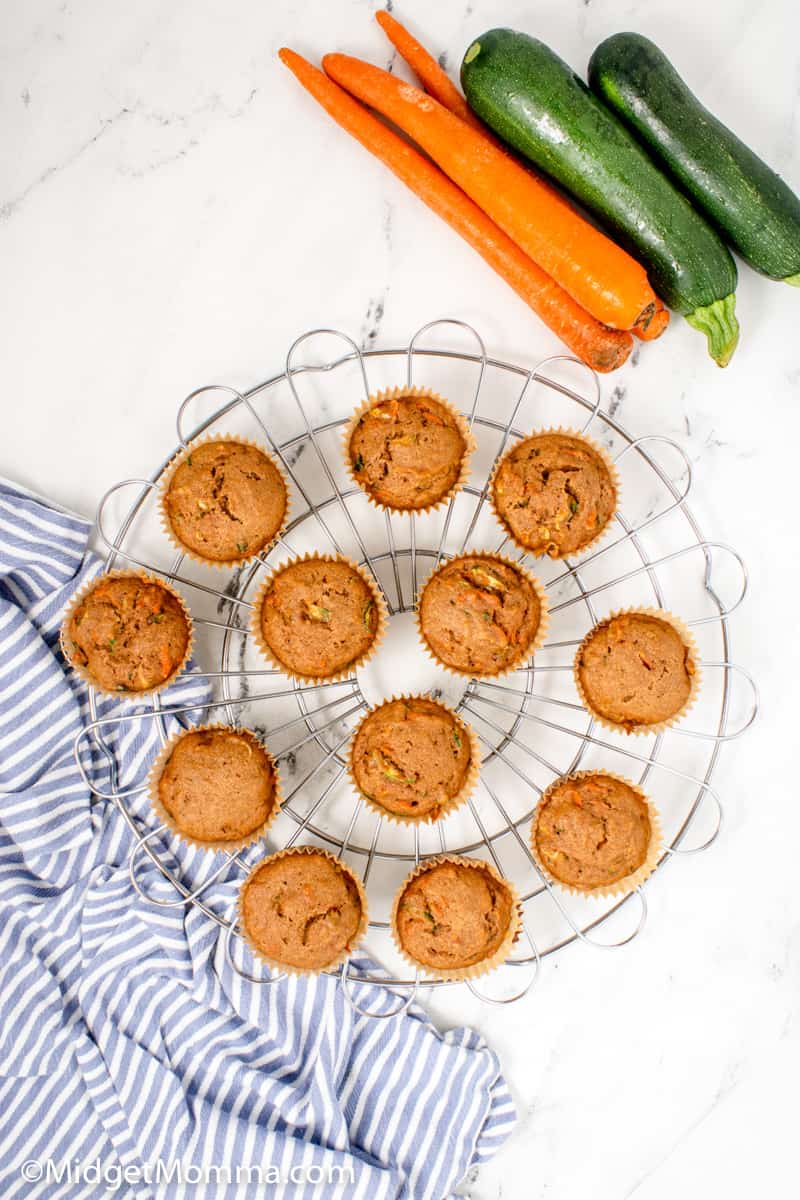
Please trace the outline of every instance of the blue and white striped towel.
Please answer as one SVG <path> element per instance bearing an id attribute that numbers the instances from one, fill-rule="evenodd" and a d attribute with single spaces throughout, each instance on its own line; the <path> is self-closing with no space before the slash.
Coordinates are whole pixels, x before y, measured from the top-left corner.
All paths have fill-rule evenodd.
<path id="1" fill-rule="evenodd" d="M 249 984 L 230 969 L 215 926 L 196 908 L 158 908 L 136 895 L 127 870 L 132 834 L 114 805 L 92 799 L 72 758 L 73 739 L 89 718 L 86 688 L 64 669 L 56 641 L 61 614 L 76 586 L 99 570 L 99 561 L 86 551 L 89 523 L 0 480 L 0 1115 L 0 1194 L 7 1200 L 18 1197 L 175 1196 L 255 1196 L 437 1199 L 449 1195 L 472 1165 L 494 1154 L 514 1125 L 515 1111 L 496 1057 L 475 1032 L 462 1027 L 441 1035 L 417 1006 L 396 1021 L 355 1017 L 334 979 L 287 979 L 267 987 Z M 126 779 L 142 777 L 158 746 L 152 721 L 133 721 L 109 741 Z M 169 692 L 168 701 L 188 705 L 206 695 L 203 680 L 184 676 Z M 393 1002 L 377 985 L 357 985 L 355 998 L 374 1009 Z M 87 753 L 86 763 L 102 784 L 105 761 Z M 134 796 L 132 806 L 148 821 L 145 801 Z M 117 709 L 114 699 L 100 703 L 99 716 Z"/>

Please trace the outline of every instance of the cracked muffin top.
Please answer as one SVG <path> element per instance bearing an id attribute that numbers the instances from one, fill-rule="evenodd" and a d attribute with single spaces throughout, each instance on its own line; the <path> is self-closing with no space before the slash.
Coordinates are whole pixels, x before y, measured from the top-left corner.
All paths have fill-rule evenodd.
<path id="1" fill-rule="evenodd" d="M 537 555 L 547 554 L 555 560 L 578 552 L 595 539 L 613 516 L 617 503 L 616 487 L 606 460 L 591 443 L 579 437 L 555 432 L 532 435 L 513 448 L 501 460 L 492 482 L 492 500 L 496 514 L 515 542 Z"/>
<path id="2" fill-rule="evenodd" d="M 239 843 L 264 827 L 273 812 L 276 800 L 275 775 L 272 759 L 256 736 L 247 730 L 225 729 L 195 729 L 181 736 L 170 753 L 158 780 L 158 799 L 177 829 L 188 838 L 201 844 Z"/>
<path id="3" fill-rule="evenodd" d="M 159 687 L 169 679 L 184 660 L 190 640 L 190 625 L 184 608 L 171 590 L 152 579 L 136 576 L 102 577 L 77 606 L 68 619 L 62 640 L 67 659 L 85 670 L 93 682 L 106 691 L 135 693 Z"/>
<path id="4" fill-rule="evenodd" d="M 690 697 L 695 669 L 692 652 L 674 626 L 668 620 L 647 613 L 624 613 L 602 622 L 593 629 L 581 645 L 576 656 L 575 670 L 585 702 L 590 711 L 627 731 L 658 724 L 673 717 L 680 712 Z"/>
<path id="5" fill-rule="evenodd" d="M 419 510 L 433 505 L 445 498 L 459 479 L 463 461 L 469 450 L 462 428 L 450 409 L 432 396 L 400 393 L 379 401 L 361 415 L 350 435 L 348 450 L 352 472 L 363 489 L 379 504 L 398 510 Z"/>
<path id="6" fill-rule="evenodd" d="M 450 859 L 437 863 L 415 875 L 404 885 L 396 907 L 395 932 L 402 949 L 413 961 L 433 970 L 462 970 L 492 958 L 507 938 L 514 914 L 513 895 L 504 881 L 485 864 L 472 865 Z"/>
<path id="7" fill-rule="evenodd" d="M 510 669 L 525 657 L 536 637 L 542 617 L 539 595 L 525 572 L 508 562 L 489 555 L 465 555 L 452 560 L 433 574 L 424 587 L 419 606 L 419 623 L 422 636 L 437 659 L 455 671 L 469 676 L 496 675 Z"/>
<path id="8" fill-rule="evenodd" d="M 352 873 L 343 863 L 329 855 L 300 849 L 268 858 L 253 871 L 244 884 L 240 904 L 244 933 L 254 947 L 272 961 L 300 971 L 320 971 L 334 964 L 354 948 L 364 917 L 361 894 Z"/>
<path id="9" fill-rule="evenodd" d="M 456 715 L 443 705 L 425 698 L 401 698 L 384 703 L 367 715 L 358 728 L 351 750 L 351 767 L 355 784 L 366 797 L 385 810 L 401 817 L 436 820 L 463 790 L 472 766 L 472 748 L 468 731 Z"/>
<path id="10" fill-rule="evenodd" d="M 581 777 L 561 779 L 548 789 L 537 811 L 533 833 L 534 849 L 543 867 L 555 879 L 569 886 L 586 891 L 616 883 L 638 870 L 647 858 L 652 831 L 648 806 L 637 790 L 617 778 L 598 772 Z"/>
<path id="11" fill-rule="evenodd" d="M 276 572 L 263 595 L 259 619 L 261 635 L 273 659 L 290 675 L 307 678 L 332 678 L 360 662 L 373 645 L 379 628 L 379 614 L 377 594 L 352 564 L 343 559 L 331 560 L 313 558 L 294 562 Z"/>
<path id="12" fill-rule="evenodd" d="M 168 484 L 163 501 L 165 515 L 177 541 L 200 558 L 218 563 L 233 562 L 258 553 L 271 544 L 283 523 L 287 506 L 286 488 L 280 472 L 271 458 L 257 447 L 232 441 L 219 440 L 204 443 L 191 450 L 175 470 Z"/>

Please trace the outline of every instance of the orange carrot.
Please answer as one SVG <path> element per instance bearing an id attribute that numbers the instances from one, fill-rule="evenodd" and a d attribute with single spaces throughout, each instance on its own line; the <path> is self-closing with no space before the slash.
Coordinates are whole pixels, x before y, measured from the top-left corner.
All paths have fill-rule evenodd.
<path id="1" fill-rule="evenodd" d="M 160 663 L 162 671 L 165 677 L 169 675 L 173 668 L 173 660 L 167 643 L 160 645 Z"/>
<path id="2" fill-rule="evenodd" d="M 640 323 L 633 330 L 637 337 L 644 341 L 656 340 L 666 330 L 670 319 L 669 310 L 659 300 L 655 311 L 649 321 Z"/>
<path id="3" fill-rule="evenodd" d="M 344 54 L 327 54 L 322 61 L 326 73 L 359 100 L 377 110 L 413 139 L 486 213 L 531 258 L 598 320 L 617 329 L 630 329 L 653 314 L 656 297 L 640 264 L 576 212 L 553 188 L 422 91 L 365 62 Z"/>
<path id="4" fill-rule="evenodd" d="M 599 372 L 607 372 L 621 365 L 629 356 L 633 343 L 629 334 L 609 329 L 590 316 L 561 288 L 539 268 L 462 192 L 431 162 L 381 122 L 324 74 L 296 53 L 284 48 L 278 53 L 281 60 L 336 122 L 378 158 L 430 208 L 440 216 L 470 244 L 565 343 L 580 358 Z"/>
<path id="5" fill-rule="evenodd" d="M 425 90 L 447 109 L 475 128 L 486 133 L 485 127 L 469 107 L 464 97 L 437 61 L 388 11 L 380 10 L 375 15 L 377 21 L 402 58 L 421 81 Z"/>

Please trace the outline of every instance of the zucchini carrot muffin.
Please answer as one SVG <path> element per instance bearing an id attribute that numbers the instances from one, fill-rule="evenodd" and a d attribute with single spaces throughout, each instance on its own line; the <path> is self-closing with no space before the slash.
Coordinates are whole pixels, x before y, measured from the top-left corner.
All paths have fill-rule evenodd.
<path id="1" fill-rule="evenodd" d="M 279 852 L 257 865 L 243 885 L 239 905 L 243 934 L 255 952 L 268 963 L 297 972 L 319 972 L 336 965 L 352 952 L 366 929 L 366 904 L 362 888 L 354 875 L 344 863 L 327 852 L 310 847 L 301 847 Z"/>
<path id="2" fill-rule="evenodd" d="M 457 411 L 435 395 L 413 387 L 381 394 L 356 414 L 345 432 L 345 450 L 352 476 L 374 502 L 391 509 L 409 511 L 427 509 L 443 501 L 463 479 L 474 442 L 466 423 Z"/>
<path id="3" fill-rule="evenodd" d="M 532 435 L 508 451 L 499 464 L 492 481 L 492 503 L 498 519 L 516 543 L 535 554 L 559 559 L 582 550 L 596 539 L 611 519 L 617 506 L 616 472 L 604 452 L 585 437 L 568 432 L 553 430 Z"/>
<path id="4" fill-rule="evenodd" d="M 434 821 L 468 797 L 477 776 L 477 749 L 471 731 L 449 708 L 423 697 L 390 699 L 368 714 L 361 723 L 351 744 L 350 769 L 353 782 L 362 795 L 378 810 L 404 821 Z"/>
<path id="5" fill-rule="evenodd" d="M 352 563 L 343 558 L 329 558 L 320 556 L 296 560 L 279 569 L 267 579 L 255 602 L 253 632 L 263 651 L 282 671 L 299 678 L 332 680 L 352 670 L 368 656 L 382 632 L 384 611 L 382 598 L 376 585 Z"/>
<path id="6" fill-rule="evenodd" d="M 179 546 L 200 559 L 219 564 L 237 562 L 261 552 L 271 544 L 282 527 L 287 509 L 287 491 L 282 474 L 269 455 L 253 444 L 233 439 L 205 441 L 189 449 L 172 473 L 162 498 L 162 507 L 169 531 Z"/>
<path id="7" fill-rule="evenodd" d="M 445 667 L 469 677 L 501 674 L 511 669 L 532 653 L 546 628 L 545 599 L 534 578 L 512 561 L 492 555 L 474 554 L 457 557 L 435 571 L 424 586 L 419 604 L 418 623 L 422 638 L 435 658 Z"/>
<path id="8" fill-rule="evenodd" d="M 137 693 L 152 691 L 166 684 L 182 667 L 188 656 L 191 639 L 191 625 L 187 610 L 176 593 L 155 578 L 131 574 L 103 576 L 84 593 L 67 615 L 62 630 L 61 643 L 68 661 L 93 684 L 106 692 Z"/>
<path id="9" fill-rule="evenodd" d="M 175 832 L 198 845 L 218 848 L 243 846 L 264 831 L 279 807 L 277 777 L 272 758 L 257 737 L 250 731 L 219 726 L 188 730 L 166 746 L 164 756 L 156 761 L 150 787 L 150 794 L 156 808 Z"/>
<path id="10" fill-rule="evenodd" d="M 404 882 L 394 903 L 392 927 L 398 947 L 405 957 L 428 972 L 443 978 L 472 977 L 489 970 L 507 957 L 519 928 L 519 916 L 516 897 L 512 888 L 488 863 L 466 858 L 441 856 L 421 865 Z"/>
<path id="11" fill-rule="evenodd" d="M 608 724 L 629 732 L 646 731 L 671 721 L 685 709 L 692 697 L 696 681 L 696 666 L 693 646 L 667 615 L 654 611 L 629 611 L 614 615 L 593 628 L 578 649 L 574 666 L 576 684 L 584 702 L 591 713 Z"/>
<path id="12" fill-rule="evenodd" d="M 600 771 L 579 773 L 559 779 L 545 791 L 535 813 L 532 831 L 532 850 L 547 875 L 568 887 L 582 892 L 603 891 L 624 880 L 641 882 L 639 874 L 649 859 L 654 861 L 653 842 L 657 835 L 646 799 L 637 787 L 615 776 Z"/>

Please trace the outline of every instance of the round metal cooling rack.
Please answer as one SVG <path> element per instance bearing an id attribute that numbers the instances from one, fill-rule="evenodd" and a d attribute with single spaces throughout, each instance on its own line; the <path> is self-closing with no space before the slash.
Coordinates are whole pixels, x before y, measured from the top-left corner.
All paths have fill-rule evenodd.
<path id="1" fill-rule="evenodd" d="M 604 948 L 625 945 L 641 931 L 647 914 L 643 888 L 606 901 L 576 899 L 541 877 L 528 845 L 530 821 L 541 790 L 558 775 L 600 764 L 642 783 L 658 807 L 667 845 L 658 868 L 675 856 L 707 849 L 719 833 L 723 809 L 711 782 L 722 744 L 742 734 L 755 719 L 759 700 L 753 679 L 731 660 L 728 618 L 747 592 L 746 567 L 732 547 L 705 539 L 686 502 L 693 479 L 690 462 L 676 441 L 660 436 L 632 438 L 601 405 L 598 377 L 578 361 L 557 356 L 530 368 L 490 358 L 477 331 L 461 321 L 446 319 L 423 326 L 403 349 L 362 351 L 348 336 L 332 330 L 311 330 L 291 345 L 284 371 L 244 393 L 218 384 L 196 390 L 178 408 L 178 446 L 149 479 L 127 480 L 110 489 L 99 505 L 97 527 L 108 550 L 107 569 L 132 564 L 159 573 L 191 594 L 195 627 L 209 643 L 198 651 L 218 658 L 216 670 L 191 669 L 187 675 L 209 682 L 209 702 L 164 706 L 162 696 L 98 719 L 95 694 L 90 695 L 92 721 L 76 740 L 75 757 L 94 796 L 115 802 L 136 837 L 129 872 L 142 898 L 160 906 L 196 905 L 220 927 L 228 960 L 243 977 L 266 985 L 281 976 L 263 971 L 238 937 L 235 912 L 216 902 L 215 887 L 247 872 L 266 850 L 194 855 L 193 871 L 183 871 L 179 844 L 132 801 L 145 784 L 122 785 L 105 733 L 142 720 L 155 720 L 164 741 L 166 716 L 216 714 L 258 730 L 280 763 L 285 803 L 269 837 L 279 847 L 307 838 L 349 858 L 369 889 L 371 950 L 385 965 L 360 957 L 338 969 L 348 1000 L 361 1014 L 384 1018 L 406 1010 L 419 988 L 453 986 L 411 976 L 388 938 L 390 898 L 407 872 L 426 856 L 444 851 L 484 856 L 516 884 L 526 918 L 514 958 L 471 991 L 489 1003 L 509 1003 L 529 991 L 546 957 L 577 941 Z M 548 425 L 586 430 L 612 452 L 622 479 L 622 506 L 605 538 L 576 564 L 537 559 L 531 564 L 547 588 L 551 618 L 549 641 L 525 666 L 503 681 L 456 683 L 421 655 L 410 617 L 422 581 L 439 562 L 469 548 L 501 551 L 525 560 L 505 539 L 487 504 L 491 468 L 511 442 Z M 214 425 L 219 433 L 245 432 L 270 447 L 291 481 L 291 521 L 277 546 L 243 568 L 222 576 L 179 555 L 163 564 L 167 540 L 158 528 L 141 550 L 156 515 L 158 483 L 175 452 Z M 390 615 L 389 635 L 373 662 L 337 685 L 302 686 L 263 664 L 247 633 L 252 597 L 266 569 L 309 549 L 342 552 L 370 569 L 384 593 Z M 443 695 L 474 728 L 484 749 L 479 786 L 466 807 L 433 826 L 398 826 L 366 809 L 348 781 L 345 755 L 350 733 L 369 707 L 385 696 L 414 690 Z M 442 512 L 421 516 L 378 513 L 343 472 L 342 427 L 364 395 L 375 394 L 378 375 L 383 386 L 426 382 L 463 409 L 476 436 L 475 476 Z M 571 674 L 574 651 L 589 627 L 614 608 L 648 605 L 675 610 L 696 633 L 703 662 L 701 700 L 683 725 L 656 736 L 627 738 L 600 730 L 576 699 Z M 398 1001 L 366 1011 L 349 985 L 385 983 Z M 104 755 L 110 786 L 100 789 L 83 766 L 89 748 Z M 337 351 L 313 362 L 297 362 L 300 347 L 337 340 Z M 110 507 L 130 488 L 136 493 L 113 535 L 107 531 Z M 443 349 L 419 343 L 441 330 L 473 346 Z M 185 433 L 187 413 L 212 401 L 217 405 Z M 610 921 L 618 936 L 601 940 L 597 932 Z M 734 691 L 743 702 L 731 729 Z"/>

